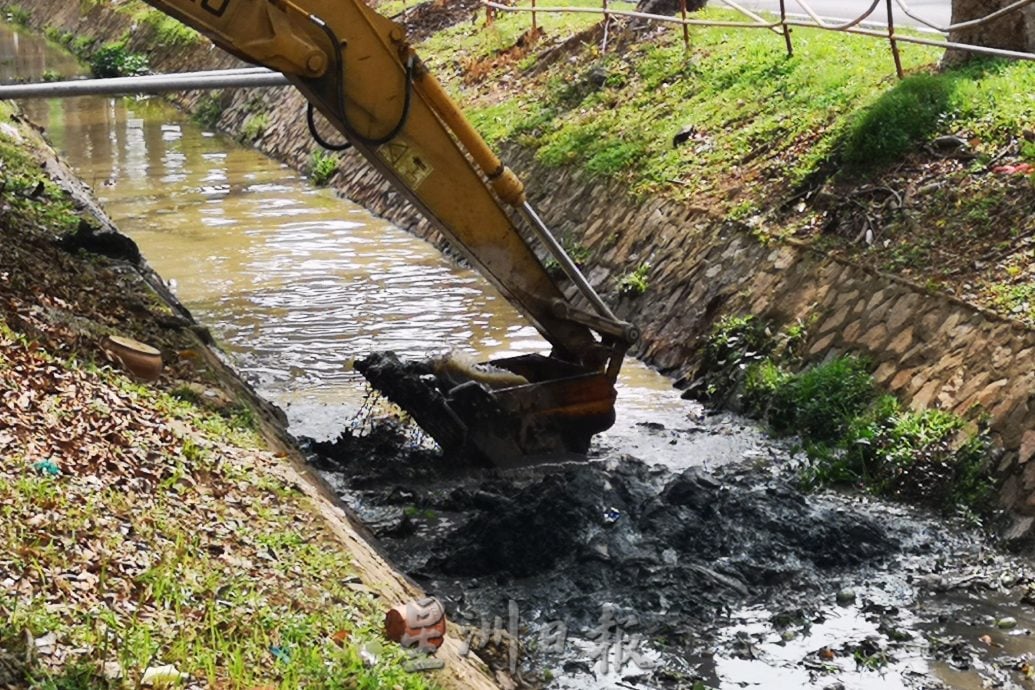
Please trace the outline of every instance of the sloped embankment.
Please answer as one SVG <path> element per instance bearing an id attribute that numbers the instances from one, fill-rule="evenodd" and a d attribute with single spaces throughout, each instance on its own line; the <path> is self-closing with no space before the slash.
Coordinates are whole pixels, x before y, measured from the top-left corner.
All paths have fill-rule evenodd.
<path id="1" fill-rule="evenodd" d="M 0 685 L 19 687 L 108 687 L 125 683 L 142 686 L 178 679 L 189 687 L 344 686 L 353 683 L 390 687 L 495 687 L 486 675 L 446 647 L 446 670 L 432 676 L 407 673 L 404 651 L 379 639 L 384 609 L 419 593 L 383 561 L 287 443 L 277 412 L 258 399 L 205 343 L 206 333 L 167 293 L 129 239 L 117 234 L 81 185 L 47 148 L 35 131 L 4 105 L 0 109 L 0 163 L 3 173 L 0 209 L 0 663 Z M 136 338 L 159 349 L 167 366 L 157 381 L 147 384 L 128 374 L 100 343 L 114 335 Z"/>

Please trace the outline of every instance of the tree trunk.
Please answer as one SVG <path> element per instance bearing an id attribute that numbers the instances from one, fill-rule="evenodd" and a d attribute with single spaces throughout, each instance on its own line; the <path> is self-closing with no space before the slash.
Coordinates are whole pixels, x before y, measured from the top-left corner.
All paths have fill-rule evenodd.
<path id="1" fill-rule="evenodd" d="M 639 0 L 637 7 L 637 11 L 653 14 L 666 15 L 673 15 L 681 11 L 681 7 L 680 0 Z M 702 9 L 708 0 L 686 0 L 686 6 L 688 11 L 694 11 Z"/>
<path id="2" fill-rule="evenodd" d="M 953 42 L 1025 52 L 1035 52 L 1035 3 L 1011 12 L 991 22 L 949 33 L 949 40 Z M 979 19 L 1012 3 L 1016 0 L 952 0 L 952 24 Z M 948 49 L 942 61 L 943 66 L 959 65 L 976 56 L 976 54 L 960 50 Z"/>

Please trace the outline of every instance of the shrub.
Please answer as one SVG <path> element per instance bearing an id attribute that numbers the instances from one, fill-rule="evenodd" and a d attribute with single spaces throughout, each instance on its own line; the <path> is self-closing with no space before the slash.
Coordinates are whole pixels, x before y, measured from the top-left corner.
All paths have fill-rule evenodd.
<path id="1" fill-rule="evenodd" d="M 775 343 L 766 324 L 752 316 L 725 316 L 714 325 L 705 342 L 700 367 L 700 382 L 703 386 L 700 398 L 707 401 L 717 401 L 725 399 L 739 388 L 741 382 L 751 365 L 762 361 L 774 350 Z M 754 384 L 753 396 L 758 397 L 759 386 Z M 755 400 L 760 406 L 766 404 L 759 400 Z M 755 372 L 756 377 L 761 372 Z"/>
<path id="2" fill-rule="evenodd" d="M 82 59 L 84 59 L 89 55 L 96 43 L 98 39 L 84 35 L 79 36 L 70 36 L 68 46 L 73 53 Z"/>
<path id="3" fill-rule="evenodd" d="M 769 406 L 777 391 L 786 385 L 791 375 L 767 357 L 761 361 L 754 362 L 748 366 L 745 372 L 742 396 L 745 410 L 764 417 Z"/>
<path id="4" fill-rule="evenodd" d="M 565 237 L 560 240 L 565 252 L 578 268 L 582 268 L 590 258 L 591 254 L 590 250 L 576 240 L 571 237 Z M 550 256 L 545 260 L 544 266 L 549 274 L 554 278 L 558 280 L 564 279 L 565 275 L 557 261 Z"/>
<path id="5" fill-rule="evenodd" d="M 44 37 L 51 41 L 69 47 L 75 35 L 71 32 L 59 29 L 55 27 L 46 27 L 44 30 Z"/>
<path id="6" fill-rule="evenodd" d="M 183 24 L 179 21 L 159 11 L 149 9 L 139 16 L 141 22 L 153 28 L 156 44 L 165 47 L 188 47 L 202 42 L 202 36 L 195 30 Z"/>
<path id="7" fill-rule="evenodd" d="M 875 397 L 875 389 L 867 365 L 863 360 L 851 356 L 839 358 L 810 368 L 785 380 L 773 393 L 769 407 L 769 420 L 776 431 L 797 433 L 807 439 L 824 442 L 834 441 L 844 435 L 851 420 L 862 412 Z"/>
<path id="8" fill-rule="evenodd" d="M 990 443 L 982 434 L 967 434 L 962 418 L 941 410 L 902 411 L 896 402 L 883 404 L 885 412 L 882 417 L 860 425 L 848 438 L 848 466 L 862 470 L 861 474 L 881 493 L 904 499 L 917 500 L 933 500 L 946 508 L 962 505 L 974 509 L 986 508 L 991 491 L 991 483 L 987 463 Z"/>
<path id="9" fill-rule="evenodd" d="M 960 510 L 973 516 L 987 515 L 992 511 L 991 444 L 986 434 L 967 431 L 964 419 L 936 408 L 919 411 L 904 410 L 894 395 L 878 395 L 866 360 L 847 355 L 793 374 L 791 368 L 798 359 L 796 351 L 806 338 L 807 325 L 798 323 L 773 336 L 765 323 L 751 316 L 725 317 L 714 326 L 704 345 L 699 376 L 692 389 L 704 388 L 703 400 L 729 400 L 749 413 L 766 420 L 776 434 L 798 434 L 810 460 L 801 477 L 807 487 L 834 484 L 861 485 L 877 493 L 923 503 L 944 510 Z"/>

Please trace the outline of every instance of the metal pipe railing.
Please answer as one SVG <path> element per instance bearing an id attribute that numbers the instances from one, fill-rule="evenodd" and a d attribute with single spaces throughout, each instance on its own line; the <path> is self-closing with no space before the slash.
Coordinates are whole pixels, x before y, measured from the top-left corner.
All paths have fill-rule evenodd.
<path id="1" fill-rule="evenodd" d="M 720 21 L 688 19 L 684 21 L 688 25 L 713 26 L 735 28 L 766 28 L 779 32 L 780 21 L 768 22 L 762 24 L 730 21 Z M 617 10 L 612 8 L 607 11 L 612 16 L 618 16 L 643 19 L 664 23 L 682 24 L 683 20 L 679 18 L 656 14 L 625 10 Z M 539 4 L 535 11 L 539 13 L 573 13 L 602 14 L 602 9 L 591 7 L 545 7 Z M 513 12 L 532 12 L 532 7 L 509 6 L 488 0 L 482 1 L 483 6 L 498 10 Z"/>
<path id="2" fill-rule="evenodd" d="M 873 0 L 867 10 L 857 17 L 839 24 L 828 24 L 803 0 L 796 0 L 797 3 L 813 21 L 818 28 L 834 31 L 843 31 L 847 29 L 852 28 L 866 20 L 875 10 L 881 0 Z"/>
<path id="3" fill-rule="evenodd" d="M 896 33 L 895 38 L 897 42 L 929 46 L 940 48 L 951 48 L 963 50 L 970 52 L 998 57 L 1035 61 L 1035 53 L 1030 53 L 965 44 L 943 40 L 933 40 Z M 879 38 L 888 41 L 888 33 L 875 30 L 856 28 L 843 30 L 846 33 Z M 815 28 L 814 24 L 789 19 L 786 23 L 790 26 Z"/>
<path id="4" fill-rule="evenodd" d="M 83 79 L 67 81 L 24 84 L 0 85 L 0 99 L 20 99 L 112 95 L 156 94 L 180 91 L 228 88 L 253 88 L 289 85 L 288 79 L 282 74 L 263 68 L 242 68 L 238 69 L 111 78 L 107 79 Z"/>
<path id="5" fill-rule="evenodd" d="M 816 13 L 806 0 L 795 0 L 811 21 L 803 21 L 787 13 L 785 2 L 781 0 L 780 17 L 771 22 L 731 0 L 722 0 L 723 3 L 752 20 L 751 22 L 726 20 L 696 19 L 609 8 L 605 12 L 605 16 L 618 16 L 684 26 L 703 26 L 727 28 L 758 28 L 769 29 L 784 36 L 789 56 L 794 53 L 790 40 L 790 27 L 812 28 L 880 38 L 889 42 L 895 59 L 896 70 L 901 78 L 903 74 L 897 43 L 907 43 L 944 48 L 951 48 L 983 55 L 1035 61 L 1035 53 L 987 47 L 948 41 L 936 41 L 896 32 L 891 1 L 887 0 L 887 17 L 884 23 L 886 30 L 866 29 L 862 25 L 881 26 L 877 21 L 867 21 L 882 0 L 872 0 L 870 5 L 859 17 L 830 23 Z M 894 0 L 904 14 L 923 26 L 945 33 L 981 25 L 1033 4 L 1035 0 L 1020 0 L 980 18 L 940 27 L 914 14 L 904 0 Z M 599 8 L 566 6 L 546 7 L 540 4 L 533 10 L 539 13 L 602 14 Z M 481 0 L 484 7 L 509 12 L 529 12 L 530 8 L 506 5 L 490 0 Z"/>

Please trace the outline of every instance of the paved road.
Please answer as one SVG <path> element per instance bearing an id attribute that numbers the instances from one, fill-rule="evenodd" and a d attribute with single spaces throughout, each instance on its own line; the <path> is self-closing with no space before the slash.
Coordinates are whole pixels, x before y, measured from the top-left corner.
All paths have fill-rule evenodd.
<path id="1" fill-rule="evenodd" d="M 868 8 L 872 0 L 806 0 L 817 14 L 825 18 L 855 18 Z M 904 0 L 913 13 L 941 27 L 950 24 L 951 8 L 951 0 Z M 779 0 L 737 0 L 737 3 L 750 9 L 779 11 Z M 884 24 L 886 20 L 886 3 L 882 0 L 868 20 Z M 903 14 L 897 4 L 893 2 L 893 16 L 896 24 L 907 25 L 917 24 Z M 787 0 L 787 12 L 796 14 L 804 12 L 795 0 Z M 718 6 L 722 4 L 720 0 L 711 0 L 711 6 Z"/>

